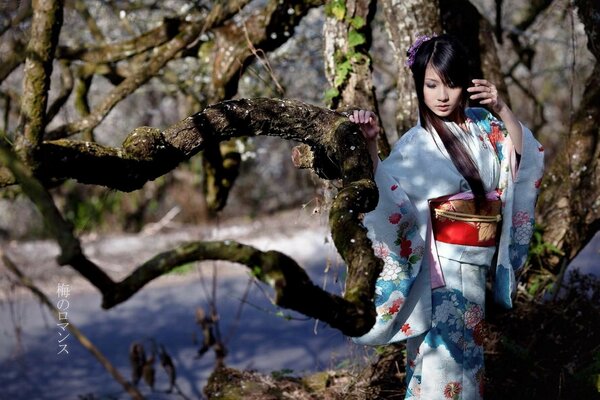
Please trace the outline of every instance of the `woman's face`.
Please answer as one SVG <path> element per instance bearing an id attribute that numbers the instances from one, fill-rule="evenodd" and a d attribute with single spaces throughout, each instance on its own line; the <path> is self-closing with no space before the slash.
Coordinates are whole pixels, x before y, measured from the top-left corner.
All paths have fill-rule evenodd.
<path id="1" fill-rule="evenodd" d="M 460 103 L 462 92 L 463 91 L 461 87 L 450 87 L 444 84 L 443 81 L 431 65 L 428 65 L 425 72 L 423 92 L 425 103 L 430 110 L 439 117 L 446 118 L 452 115 Z"/>

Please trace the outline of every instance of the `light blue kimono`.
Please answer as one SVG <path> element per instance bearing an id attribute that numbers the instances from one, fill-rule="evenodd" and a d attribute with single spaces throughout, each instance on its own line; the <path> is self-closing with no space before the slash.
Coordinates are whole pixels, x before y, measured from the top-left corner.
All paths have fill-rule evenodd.
<path id="1" fill-rule="evenodd" d="M 370 332 L 354 340 L 360 344 L 377 345 L 408 339 L 407 398 L 421 398 L 429 400 L 452 398 L 476 399 L 481 397 L 483 378 L 483 358 L 482 335 L 486 276 L 488 268 L 495 273 L 495 301 L 507 308 L 512 307 L 512 297 L 516 290 L 515 271 L 522 267 L 526 259 L 534 221 L 534 207 L 543 172 L 543 149 L 527 128 L 523 127 L 523 149 L 518 165 L 512 144 L 502 123 L 484 108 L 466 109 L 468 133 L 463 132 L 454 123 L 447 123 L 448 127 L 466 147 L 478 168 L 486 191 L 497 191 L 502 201 L 502 226 L 498 247 L 482 247 L 454 245 L 433 241 L 430 229 L 430 213 L 428 199 L 468 191 L 469 187 L 450 159 L 438 136 L 417 125 L 399 139 L 388 158 L 378 165 L 375 176 L 380 198 L 376 209 L 366 215 L 364 221 L 376 255 L 384 260 L 384 268 L 376 283 L 375 303 L 377 311 L 377 320 Z"/>

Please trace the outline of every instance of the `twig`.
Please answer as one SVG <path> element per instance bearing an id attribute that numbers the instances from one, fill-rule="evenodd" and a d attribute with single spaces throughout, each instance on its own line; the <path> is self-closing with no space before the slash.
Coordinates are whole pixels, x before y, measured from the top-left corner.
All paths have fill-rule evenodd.
<path id="1" fill-rule="evenodd" d="M 266 69 L 274 83 L 279 93 L 283 95 L 285 91 L 278 81 L 272 68 L 266 56 L 265 52 L 261 49 L 256 49 L 249 37 L 248 31 L 245 24 L 243 26 L 243 31 L 247 42 L 248 48 L 251 52 L 259 61 Z"/>
<path id="2" fill-rule="evenodd" d="M 66 327 L 81 344 L 85 348 L 90 352 L 111 375 L 125 390 L 133 399 L 140 400 L 144 399 L 143 395 L 121 375 L 118 371 L 94 344 L 70 321 Z M 23 274 L 9 257 L 0 248 L 0 257 L 5 265 L 18 279 L 19 284 L 28 289 L 45 305 L 49 308 L 56 320 L 60 322 L 59 316 L 59 312 L 50 301 L 46 295 L 35 285 L 31 279 Z"/>
<path id="3" fill-rule="evenodd" d="M 142 234 L 146 236 L 150 236 L 155 234 L 167 225 L 180 213 L 181 209 L 179 206 L 175 206 L 164 215 L 158 222 L 154 223 L 148 225 L 142 229 Z"/>

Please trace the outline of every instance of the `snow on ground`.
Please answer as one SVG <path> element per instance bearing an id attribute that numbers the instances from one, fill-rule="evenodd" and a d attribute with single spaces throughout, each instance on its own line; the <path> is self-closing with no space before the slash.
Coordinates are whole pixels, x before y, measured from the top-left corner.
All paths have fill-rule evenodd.
<path id="1" fill-rule="evenodd" d="M 207 309 L 207 299 L 211 294 L 212 271 L 217 270 L 217 304 L 221 319 L 220 329 L 228 350 L 226 364 L 232 367 L 258 370 L 264 372 L 278 371 L 299 373 L 331 368 L 362 351 L 337 331 L 298 314 L 273 307 L 269 300 L 270 290 L 251 281 L 249 293 L 242 306 L 240 317 L 235 319 L 251 277 L 244 267 L 223 263 L 203 263 L 184 274 L 171 274 L 148 285 L 126 302 L 110 310 L 100 309 L 101 296 L 69 269 L 56 267 L 53 260 L 59 251 L 50 241 L 7 246 L 6 250 L 28 274 L 36 277 L 51 300 L 58 302 L 57 285 L 67 282 L 72 290 L 69 297 L 68 320 L 84 332 L 126 378 L 130 377 L 128 350 L 132 341 L 143 341 L 147 346 L 151 339 L 164 345 L 176 364 L 179 388 L 190 398 L 202 399 L 202 388 L 214 365 L 214 356 L 211 352 L 198 359 L 196 353 L 202 336 L 195 322 L 195 308 L 201 306 Z M 5 295 L 0 308 L 0 399 L 78 399 L 80 395 L 91 393 L 101 398 L 128 398 L 121 388 L 90 354 L 72 337 L 66 337 L 48 312 L 27 294 L 7 295 L 4 283 Z M 234 238 L 263 250 L 279 250 L 291 256 L 304 266 L 315 282 L 334 292 L 340 293 L 340 284 L 335 282 L 343 269 L 337 253 L 328 239 L 327 227 L 321 222 L 303 222 L 299 215 L 291 214 L 278 227 L 268 223 L 251 226 L 226 226 L 201 232 L 195 229 L 153 235 L 144 242 L 127 235 L 84 240 L 86 254 L 108 269 L 112 276 L 122 276 L 136 264 L 154 254 L 184 241 L 200 239 Z M 168 388 L 166 376 L 157 363 L 157 390 Z M 170 398 L 160 393 L 151 394 L 146 385 L 140 384 L 142 391 L 152 399 Z M 60 353 L 58 339 L 63 339 L 69 353 Z M 19 341 L 15 337 L 15 327 L 20 329 Z M 280 313 L 294 317 L 289 321 Z"/>

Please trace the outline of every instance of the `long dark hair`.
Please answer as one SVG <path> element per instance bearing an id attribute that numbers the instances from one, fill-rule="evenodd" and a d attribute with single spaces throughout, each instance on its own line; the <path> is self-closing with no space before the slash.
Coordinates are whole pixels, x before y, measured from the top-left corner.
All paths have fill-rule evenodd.
<path id="1" fill-rule="evenodd" d="M 440 35 L 425 42 L 418 48 L 411 68 L 415 84 L 419 107 L 419 115 L 422 126 L 427 129 L 432 128 L 436 131 L 456 168 L 468 183 L 476 199 L 477 209 L 485 197 L 485 191 L 481 177 L 476 165 L 461 142 L 455 138 L 453 133 L 448 130 L 443 120 L 425 105 L 423 89 L 426 69 L 429 63 L 448 87 L 462 87 L 461 100 L 450 119 L 460 122 L 465 121 L 465 108 L 467 104 L 469 94 L 466 90 L 470 83 L 470 78 L 467 52 L 460 42 L 449 35 Z"/>

